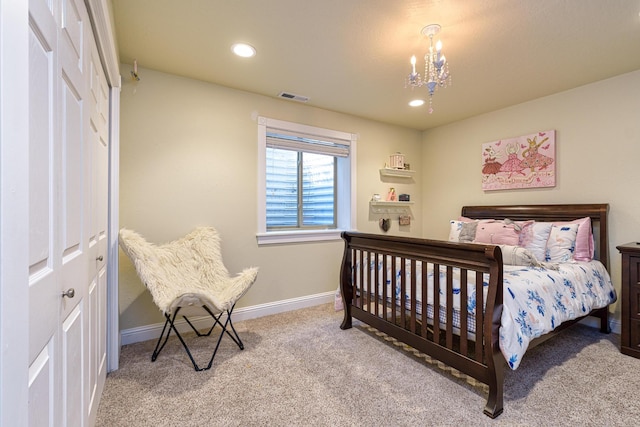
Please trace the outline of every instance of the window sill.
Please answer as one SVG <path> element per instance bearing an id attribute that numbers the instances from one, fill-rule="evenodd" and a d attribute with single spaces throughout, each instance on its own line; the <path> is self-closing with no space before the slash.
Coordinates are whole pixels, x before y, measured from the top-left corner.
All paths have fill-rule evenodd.
<path id="1" fill-rule="evenodd" d="M 259 246 L 292 243 L 303 243 L 323 241 L 333 241 L 341 239 L 341 234 L 343 230 L 339 229 L 332 229 L 330 230 L 308 230 L 282 231 L 259 233 L 256 235 L 257 241 Z"/>

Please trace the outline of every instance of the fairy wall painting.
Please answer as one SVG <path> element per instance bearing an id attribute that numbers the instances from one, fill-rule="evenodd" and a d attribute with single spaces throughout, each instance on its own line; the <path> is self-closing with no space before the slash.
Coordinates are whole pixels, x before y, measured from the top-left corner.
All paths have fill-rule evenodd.
<path id="1" fill-rule="evenodd" d="M 482 190 L 496 190 L 522 188 L 555 187 L 555 130 L 550 130 L 533 134 L 486 143 L 482 145 Z"/>

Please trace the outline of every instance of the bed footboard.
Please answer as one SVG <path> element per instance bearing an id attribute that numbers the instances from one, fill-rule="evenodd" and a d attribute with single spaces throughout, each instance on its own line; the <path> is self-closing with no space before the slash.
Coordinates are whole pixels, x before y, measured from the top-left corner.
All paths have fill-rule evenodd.
<path id="1" fill-rule="evenodd" d="M 344 232 L 345 249 L 341 269 L 341 291 L 344 304 L 344 318 L 340 328 L 347 329 L 352 327 L 352 316 L 489 386 L 489 394 L 484 413 L 493 418 L 503 412 L 503 381 L 504 359 L 499 349 L 499 331 L 502 309 L 502 256 L 499 246 L 468 244 L 350 232 Z"/>

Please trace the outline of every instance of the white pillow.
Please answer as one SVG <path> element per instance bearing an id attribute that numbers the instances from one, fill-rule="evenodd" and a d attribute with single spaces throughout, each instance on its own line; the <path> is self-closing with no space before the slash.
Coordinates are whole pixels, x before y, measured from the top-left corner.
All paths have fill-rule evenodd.
<path id="1" fill-rule="evenodd" d="M 572 260 L 575 249 L 576 239 L 578 228 L 578 224 L 567 224 L 563 225 L 553 225 L 551 229 L 545 252 L 545 261 L 550 262 L 567 262 Z"/>
<path id="2" fill-rule="evenodd" d="M 549 222 L 534 222 L 525 226 L 524 226 L 520 234 L 520 240 L 519 245 L 527 249 L 532 252 L 538 261 L 545 261 L 545 254 L 547 243 L 553 224 Z"/>
<path id="3" fill-rule="evenodd" d="M 464 223 L 463 221 L 455 220 L 450 220 L 450 228 L 448 240 L 452 242 L 458 242 L 459 240 L 459 236 L 462 229 L 462 224 Z"/>
<path id="4" fill-rule="evenodd" d="M 547 268 L 557 270 L 558 265 L 546 262 L 540 262 L 531 251 L 523 247 L 507 245 L 498 245 L 501 249 L 504 265 L 527 266 Z"/>

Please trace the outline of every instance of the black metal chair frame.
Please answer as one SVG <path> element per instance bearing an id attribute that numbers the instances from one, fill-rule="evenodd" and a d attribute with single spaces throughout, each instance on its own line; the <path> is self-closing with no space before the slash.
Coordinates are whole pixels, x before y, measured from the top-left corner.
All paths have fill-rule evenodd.
<path id="1" fill-rule="evenodd" d="M 166 321 L 151 358 L 152 362 L 155 361 L 167 342 L 172 329 L 182 344 L 190 359 L 194 367 L 195 371 L 202 371 L 209 370 L 212 366 L 213 361 L 219 347 L 221 340 L 225 333 L 233 340 L 240 350 L 244 350 L 244 346 L 233 325 L 231 319 L 231 315 L 235 306 L 235 303 L 230 309 L 223 311 L 216 315 L 206 306 L 201 306 L 215 321 L 207 333 L 202 333 L 196 329 L 186 316 L 182 316 L 198 337 L 206 337 L 210 335 L 216 325 L 219 325 L 222 329 L 218 338 L 215 348 L 207 366 L 202 368 L 197 364 L 187 344 L 175 326 L 175 321 L 181 307 L 176 308 L 173 315 L 165 314 Z M 226 312 L 227 317 L 223 325 L 220 319 Z M 233 333 L 233 335 L 228 329 L 228 325 Z"/>

